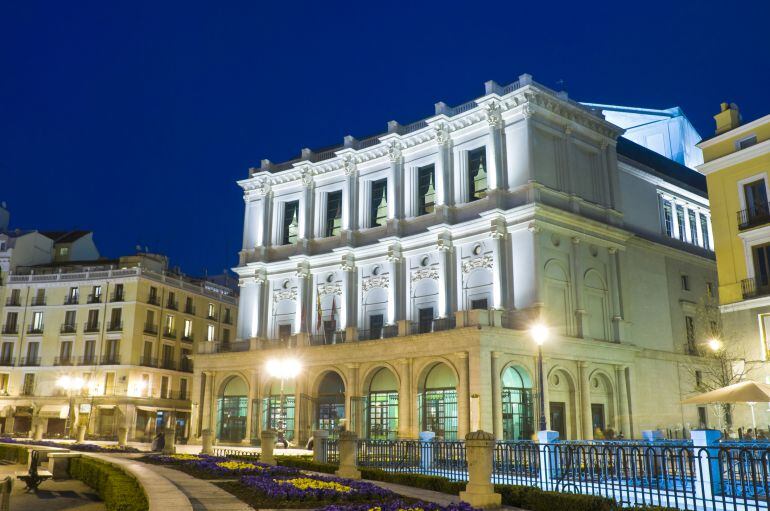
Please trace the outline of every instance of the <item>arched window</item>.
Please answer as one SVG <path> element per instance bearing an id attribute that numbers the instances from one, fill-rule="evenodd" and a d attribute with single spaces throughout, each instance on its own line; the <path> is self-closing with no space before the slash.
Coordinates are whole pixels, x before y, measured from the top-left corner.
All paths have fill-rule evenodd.
<path id="1" fill-rule="evenodd" d="M 318 422 L 318 429 L 333 431 L 339 428 L 339 423 L 341 419 L 345 418 L 345 386 L 343 381 L 339 374 L 333 371 L 329 371 L 322 379 L 318 390 L 316 415 Z"/>
<path id="2" fill-rule="evenodd" d="M 246 423 L 248 399 L 248 387 L 245 381 L 241 378 L 237 376 L 233 376 L 227 382 L 222 390 L 222 394 L 217 401 L 217 414 L 218 420 L 217 437 L 220 441 L 227 442 L 240 442 L 246 437 Z"/>
<path id="3" fill-rule="evenodd" d="M 529 440 L 534 432 L 533 413 L 532 383 L 528 373 L 522 367 L 510 366 L 504 370 L 501 379 L 503 435 L 503 440 Z"/>
<path id="4" fill-rule="evenodd" d="M 398 389 L 398 383 L 394 374 L 388 368 L 380 368 L 372 377 L 368 390 L 367 401 L 367 436 L 372 439 L 394 439 L 398 431 L 398 404 L 399 400 Z"/>
<path id="5" fill-rule="evenodd" d="M 456 388 L 457 382 L 455 375 L 447 365 L 442 363 L 437 363 L 429 368 L 421 382 L 418 397 L 419 423 L 422 430 L 434 432 L 437 437 L 449 440 L 456 439 L 458 427 L 457 392 Z"/>

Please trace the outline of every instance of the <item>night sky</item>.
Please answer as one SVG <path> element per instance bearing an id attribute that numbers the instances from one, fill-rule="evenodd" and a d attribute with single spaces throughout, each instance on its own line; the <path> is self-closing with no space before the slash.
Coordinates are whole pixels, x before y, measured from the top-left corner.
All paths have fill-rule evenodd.
<path id="1" fill-rule="evenodd" d="M 132 253 L 137 243 L 167 255 L 188 274 L 216 273 L 236 264 L 241 241 L 243 199 L 236 182 L 264 157 L 278 162 L 296 156 L 302 147 L 314 148 L 339 143 L 347 133 L 361 138 L 385 130 L 388 119 L 407 123 L 432 114 L 435 101 L 454 105 L 481 95 L 485 79 L 507 84 L 525 72 L 552 89 L 564 87 L 575 100 L 655 108 L 681 106 L 704 137 L 713 134 L 713 119 L 721 101 L 737 102 L 746 121 L 770 113 L 770 3 L 766 0 L 723 1 L 541 2 L 322 2 L 150 1 L 9 1 L 0 2 L 0 199 L 9 203 L 12 227 L 47 229 L 91 229 L 104 256 Z"/>

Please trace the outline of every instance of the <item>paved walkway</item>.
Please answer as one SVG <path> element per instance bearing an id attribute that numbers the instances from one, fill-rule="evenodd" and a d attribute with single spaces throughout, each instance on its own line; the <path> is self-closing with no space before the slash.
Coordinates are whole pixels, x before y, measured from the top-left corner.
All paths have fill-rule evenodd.
<path id="1" fill-rule="evenodd" d="M 49 480 L 41 484 L 36 493 L 27 493 L 23 482 L 15 479 L 10 501 L 10 507 L 15 511 L 55 511 L 66 510 L 89 511 L 104 511 L 105 507 L 95 491 L 80 481 L 74 480 L 55 481 Z M 15 478 L 15 472 L 27 471 L 26 465 L 13 464 L 9 465 L 0 465 L 0 479 L 10 475 Z"/>
<path id="2" fill-rule="evenodd" d="M 251 507 L 226 491 L 206 480 L 199 479 L 177 470 L 156 465 L 147 464 L 147 467 L 158 475 L 168 480 L 178 488 L 189 499 L 194 511 L 218 510 L 227 511 L 254 511 Z"/>

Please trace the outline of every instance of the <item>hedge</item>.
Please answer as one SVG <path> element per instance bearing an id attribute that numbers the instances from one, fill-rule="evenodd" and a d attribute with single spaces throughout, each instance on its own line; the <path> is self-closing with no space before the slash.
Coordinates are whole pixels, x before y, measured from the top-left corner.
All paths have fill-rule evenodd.
<path id="1" fill-rule="evenodd" d="M 25 464 L 28 463 L 28 459 L 29 453 L 26 447 L 14 445 L 2 444 L 0 447 L 0 459 L 11 461 L 21 464 Z"/>
<path id="2" fill-rule="evenodd" d="M 122 470 L 110 464 L 86 457 L 70 458 L 69 469 L 70 476 L 83 482 L 97 491 L 100 497 L 104 502 L 107 511 L 147 511 L 148 503 L 144 492 L 136 480 Z"/>

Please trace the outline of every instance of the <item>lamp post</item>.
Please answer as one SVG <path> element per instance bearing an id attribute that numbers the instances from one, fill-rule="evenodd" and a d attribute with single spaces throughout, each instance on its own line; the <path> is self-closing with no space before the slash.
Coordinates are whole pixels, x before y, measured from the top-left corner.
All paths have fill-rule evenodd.
<path id="1" fill-rule="evenodd" d="M 66 434 L 67 438 L 72 438 L 72 425 L 74 421 L 74 392 L 79 391 L 86 384 L 82 378 L 74 378 L 64 375 L 57 380 L 57 386 L 63 389 L 67 392 L 69 398 L 67 420 L 68 424 L 66 430 Z"/>
<path id="2" fill-rule="evenodd" d="M 530 334 L 538 347 L 538 380 L 540 397 L 539 402 L 540 415 L 539 418 L 539 431 L 545 431 L 547 428 L 545 410 L 544 394 L 545 390 L 544 383 L 544 379 L 542 346 L 546 341 L 549 335 L 548 328 L 544 325 L 539 323 L 534 325 L 530 328 Z"/>
<path id="3" fill-rule="evenodd" d="M 295 378 L 301 370 L 301 364 L 296 358 L 287 357 L 267 360 L 266 369 L 269 375 L 280 380 L 279 415 L 280 419 L 279 432 L 283 432 L 286 426 L 285 388 L 285 380 Z"/>

